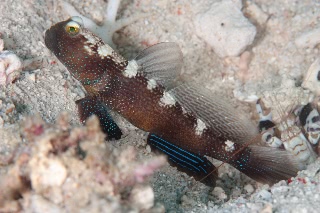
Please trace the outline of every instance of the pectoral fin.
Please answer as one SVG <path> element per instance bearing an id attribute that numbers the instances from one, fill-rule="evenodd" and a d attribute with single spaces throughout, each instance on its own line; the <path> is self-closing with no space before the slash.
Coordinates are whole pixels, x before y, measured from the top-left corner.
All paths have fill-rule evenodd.
<path id="1" fill-rule="evenodd" d="M 103 132 L 107 134 L 107 139 L 120 139 L 122 134 L 121 130 L 113 120 L 108 111 L 110 110 L 106 107 L 106 105 L 92 97 L 87 97 L 76 101 L 76 103 L 78 107 L 78 111 L 80 119 L 80 120 L 83 124 L 89 116 L 90 117 L 92 115 L 96 115 L 99 119 L 101 128 Z"/>

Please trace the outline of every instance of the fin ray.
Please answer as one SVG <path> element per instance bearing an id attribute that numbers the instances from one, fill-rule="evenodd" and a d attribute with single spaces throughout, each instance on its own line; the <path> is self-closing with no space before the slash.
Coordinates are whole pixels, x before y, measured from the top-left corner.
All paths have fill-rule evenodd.
<path id="1" fill-rule="evenodd" d="M 151 46 L 144 50 L 136 56 L 135 60 L 139 66 L 139 72 L 143 74 L 147 79 L 153 79 L 159 84 L 167 88 L 172 87 L 174 81 L 180 74 L 182 68 L 183 62 L 183 56 L 181 51 L 179 47 L 176 43 L 172 42 L 164 42 Z"/>
<path id="2" fill-rule="evenodd" d="M 231 103 L 229 103 L 220 96 L 211 92 L 204 88 L 200 88 L 193 83 L 184 83 L 168 91 L 179 103 L 183 108 L 189 112 L 193 113 L 196 117 L 200 119 L 207 125 L 211 127 L 214 131 L 224 135 L 234 142 L 237 143 L 245 143 L 253 139 L 258 133 L 258 129 L 249 119 L 245 117 L 245 114 L 231 106 Z"/>
<path id="3" fill-rule="evenodd" d="M 264 183 L 273 184 L 281 180 L 285 180 L 297 175 L 297 172 L 300 170 L 305 169 L 305 166 L 298 161 L 295 156 L 288 152 L 275 148 L 259 146 L 249 146 L 249 151 L 242 153 L 240 157 L 230 163 L 236 168 L 250 177 L 257 181 L 264 182 Z"/>

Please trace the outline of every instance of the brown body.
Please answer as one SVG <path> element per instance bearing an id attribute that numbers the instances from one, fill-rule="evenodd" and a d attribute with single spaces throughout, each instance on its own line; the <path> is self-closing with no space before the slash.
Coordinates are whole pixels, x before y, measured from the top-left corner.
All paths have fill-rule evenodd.
<path id="1" fill-rule="evenodd" d="M 112 87 L 106 91 L 99 93 L 100 99 L 108 106 L 119 113 L 135 126 L 145 131 L 153 133 L 174 144 L 186 150 L 202 155 L 206 155 L 222 161 L 229 161 L 231 156 L 236 157 L 234 154 L 240 147 L 235 143 L 236 148 L 234 152 L 227 152 L 225 149 L 225 141 L 230 140 L 235 142 L 239 139 L 231 137 L 226 138 L 226 135 L 219 135 L 209 128 L 204 130 L 201 135 L 197 135 L 195 129 L 197 122 L 197 118 L 190 113 L 183 112 L 182 108 L 178 102 L 173 106 L 165 106 L 160 104 L 160 100 L 163 96 L 164 88 L 160 85 L 152 90 L 147 88 L 147 80 L 142 76 L 138 76 L 134 78 L 130 78 L 124 77 L 122 73 L 111 72 L 115 79 L 118 79 L 121 83 L 114 87 Z"/>
<path id="2" fill-rule="evenodd" d="M 246 127 L 237 116 L 233 116 L 233 109 L 229 110 L 227 105 L 208 104 L 212 109 L 207 111 L 210 115 L 210 124 L 200 134 L 195 132 L 198 118 L 195 112 L 186 112 L 180 102 L 169 105 L 160 103 L 165 91 L 165 87 L 159 84 L 151 89 L 147 86 L 149 80 L 143 72 L 138 72 L 129 77 L 125 75 L 125 70 L 129 67 L 128 61 L 119 55 L 97 37 L 86 29 L 81 27 L 77 17 L 65 21 L 58 23 L 46 31 L 45 40 L 46 45 L 59 59 L 76 79 L 80 81 L 87 91 L 89 96 L 96 98 L 120 114 L 135 126 L 143 130 L 154 134 L 185 150 L 202 156 L 206 155 L 228 163 L 257 180 L 271 183 L 294 175 L 298 169 L 295 163 L 286 153 L 271 148 L 247 146 L 245 142 L 250 142 L 254 136 L 255 128 L 251 129 Z M 226 150 L 226 141 L 234 142 L 234 149 Z"/>

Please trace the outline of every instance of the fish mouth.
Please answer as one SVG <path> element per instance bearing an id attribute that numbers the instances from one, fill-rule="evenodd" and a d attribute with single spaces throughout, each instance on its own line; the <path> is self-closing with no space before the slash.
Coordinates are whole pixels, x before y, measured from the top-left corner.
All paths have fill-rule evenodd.
<path id="1" fill-rule="evenodd" d="M 44 38 L 45 46 L 52 52 L 56 55 L 58 55 L 60 51 L 59 50 L 58 45 L 58 41 L 55 26 L 51 26 L 50 28 L 46 30 L 44 34 Z"/>
<path id="2" fill-rule="evenodd" d="M 45 44 L 47 47 L 47 48 L 51 50 L 52 41 L 54 37 L 52 35 L 51 31 L 52 27 L 51 27 L 45 31 L 44 34 L 44 38 Z"/>

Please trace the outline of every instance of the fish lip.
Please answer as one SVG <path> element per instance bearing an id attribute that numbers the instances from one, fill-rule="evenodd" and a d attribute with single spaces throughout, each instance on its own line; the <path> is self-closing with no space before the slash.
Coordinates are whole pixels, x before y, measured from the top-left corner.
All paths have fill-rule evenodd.
<path id="1" fill-rule="evenodd" d="M 53 43 L 48 41 L 53 39 L 50 38 L 52 38 L 51 34 L 49 32 L 51 28 L 50 28 L 48 29 L 44 32 L 44 38 L 45 44 L 48 49 L 52 49 L 49 47 L 51 46 L 50 43 Z"/>
<path id="2" fill-rule="evenodd" d="M 50 51 L 56 55 L 58 54 L 59 50 L 57 47 L 57 42 L 58 44 L 55 31 L 51 28 L 53 28 L 53 26 L 51 27 L 44 32 L 44 41 L 45 45 Z"/>

